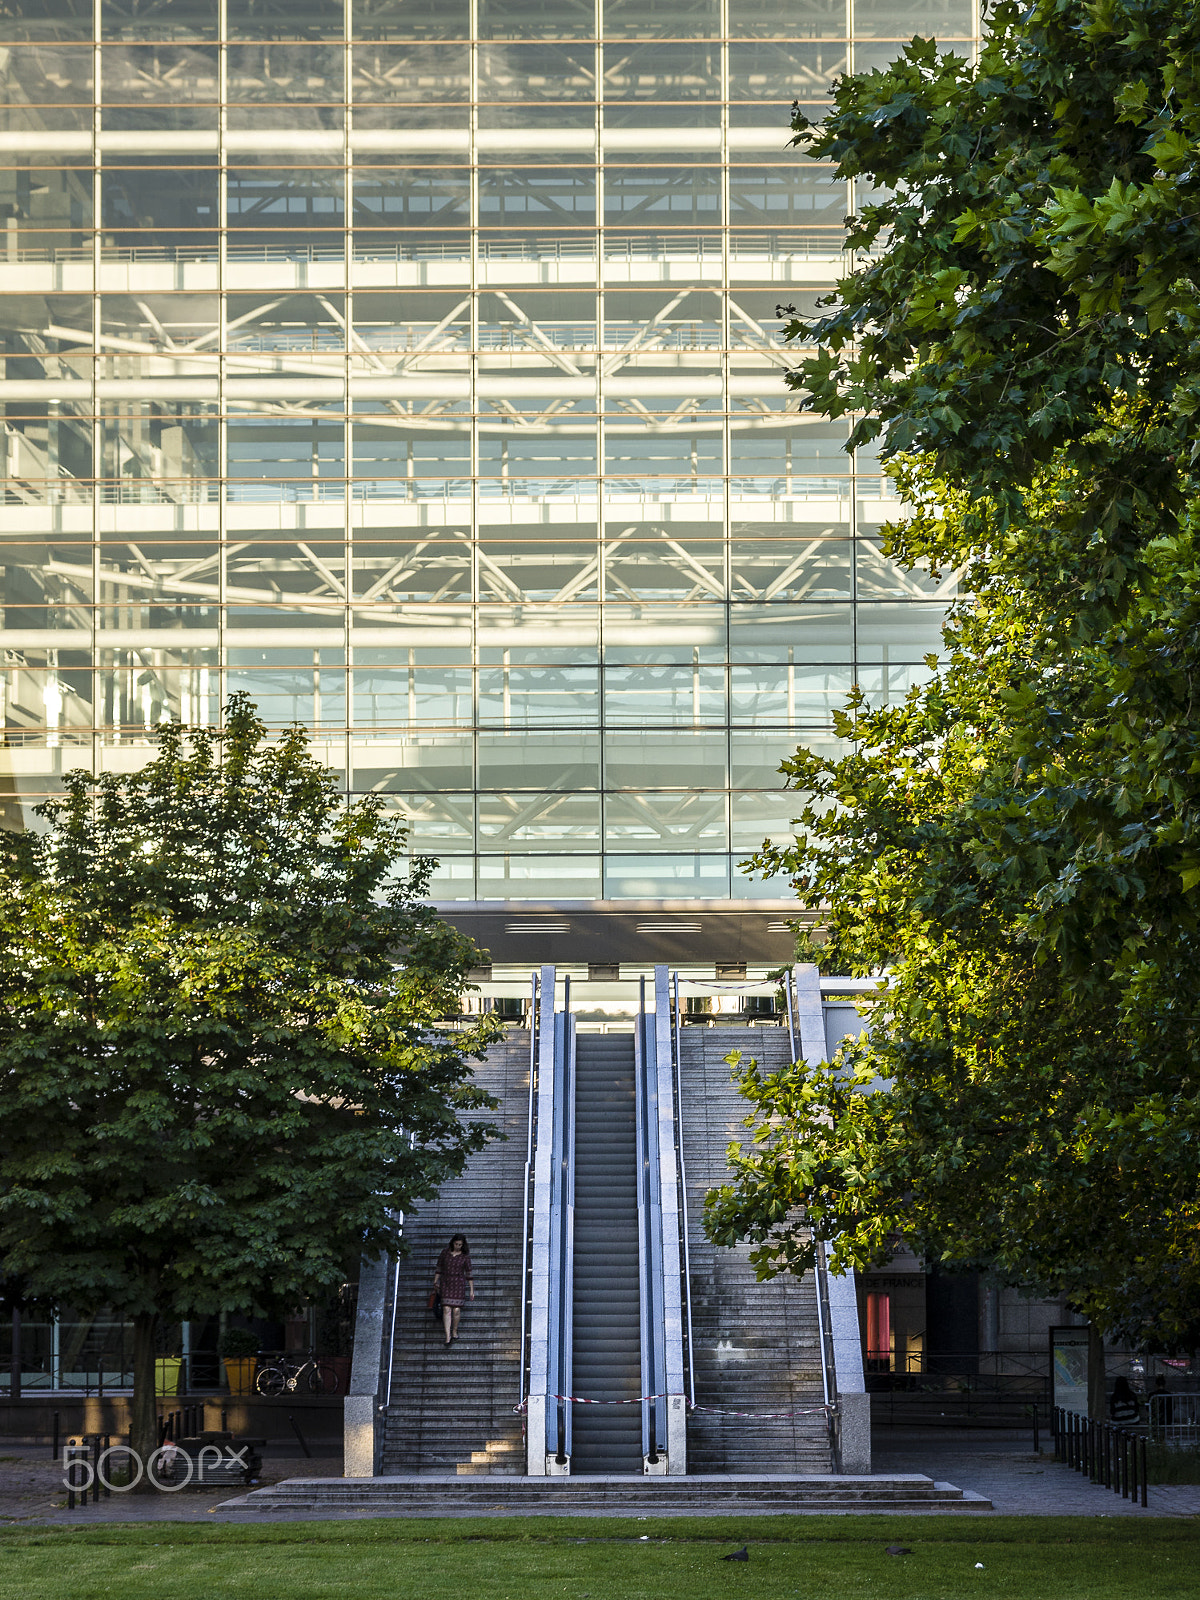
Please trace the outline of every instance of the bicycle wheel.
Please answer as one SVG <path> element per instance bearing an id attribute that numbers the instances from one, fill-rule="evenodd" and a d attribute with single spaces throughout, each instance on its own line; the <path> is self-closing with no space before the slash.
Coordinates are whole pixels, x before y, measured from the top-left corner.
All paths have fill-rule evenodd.
<path id="1" fill-rule="evenodd" d="M 336 1371 L 329 1366 L 320 1364 L 315 1366 L 308 1376 L 308 1387 L 313 1394 L 335 1394 L 339 1387 L 339 1377 Z"/>
<path id="2" fill-rule="evenodd" d="M 285 1389 L 287 1380 L 284 1371 L 277 1367 L 268 1367 L 259 1371 L 256 1381 L 256 1390 L 264 1396 L 273 1397 L 280 1395 Z"/>

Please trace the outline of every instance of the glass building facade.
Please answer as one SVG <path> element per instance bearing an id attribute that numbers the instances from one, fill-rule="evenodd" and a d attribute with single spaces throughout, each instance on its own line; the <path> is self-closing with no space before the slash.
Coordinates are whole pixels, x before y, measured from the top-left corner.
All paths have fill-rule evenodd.
<path id="1" fill-rule="evenodd" d="M 413 848 L 440 857 L 435 897 L 455 903 L 721 903 L 781 892 L 742 877 L 736 863 L 796 810 L 775 768 L 799 742 L 831 743 L 831 712 L 854 680 L 878 696 L 902 693 L 936 644 L 945 591 L 893 567 L 878 549 L 887 488 L 871 455 L 844 455 L 845 427 L 801 415 L 783 381 L 777 304 L 809 305 L 847 269 L 841 226 L 857 197 L 788 145 L 793 100 L 818 115 L 832 77 L 887 61 L 916 30 L 969 53 L 978 19 L 961 0 L 381 0 L 0 0 L 0 408 L 4 420 L 2 821 L 21 828 L 70 767 L 125 772 L 145 761 L 159 720 L 216 722 L 230 693 L 247 690 L 273 726 L 300 721 L 352 794 L 378 790 L 411 822 Z"/>

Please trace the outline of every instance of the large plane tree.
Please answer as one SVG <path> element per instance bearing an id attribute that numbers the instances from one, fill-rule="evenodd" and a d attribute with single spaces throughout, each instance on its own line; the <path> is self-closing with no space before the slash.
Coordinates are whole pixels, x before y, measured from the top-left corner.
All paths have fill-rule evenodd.
<path id="1" fill-rule="evenodd" d="M 313 759 L 299 728 L 272 742 L 249 700 L 234 696 L 221 734 L 163 726 L 156 758 L 131 777 L 69 775 L 64 796 L 43 806 L 44 832 L 7 836 L 0 880 L 0 1270 L 21 1279 L 26 1296 L 93 1312 L 107 1305 L 134 1323 L 133 1445 L 146 1457 L 155 1445 L 154 1361 L 160 1324 L 219 1311 L 276 1312 L 336 1285 L 359 1252 L 399 1249 L 396 1213 L 435 1190 L 495 1133 L 469 1065 L 491 1038 L 490 1020 L 452 1029 L 475 948 L 422 902 L 431 862 L 408 864 L 404 829 L 376 796 L 347 805 L 336 775 Z"/>
<path id="2" fill-rule="evenodd" d="M 889 530 L 889 551 L 906 564 L 962 571 L 965 590 L 929 679 L 891 708 L 857 692 L 837 726 L 850 742 L 841 760 L 799 751 L 785 769 L 805 808 L 795 844 L 757 855 L 758 869 L 787 875 L 823 929 L 801 952 L 832 970 L 889 975 L 869 1039 L 834 1066 L 744 1076 L 757 1131 L 736 1158 L 736 1182 L 711 1197 L 707 1224 L 718 1239 L 751 1238 L 764 1274 L 811 1260 L 806 1224 L 830 1242 L 836 1263 L 875 1264 L 902 1234 L 931 1259 L 1064 1295 L 1100 1329 L 1158 1349 L 1200 1344 L 1200 581 L 1196 423 L 1200 386 L 1200 11 L 1180 0 L 1037 0 L 991 7 L 981 59 L 972 65 L 916 40 L 892 68 L 841 81 L 823 127 L 797 126 L 810 155 L 832 159 L 868 198 L 848 232 L 859 263 L 823 316 L 787 328 L 798 349 L 792 381 L 815 411 L 857 417 L 854 436 L 897 460 L 911 515 Z"/>

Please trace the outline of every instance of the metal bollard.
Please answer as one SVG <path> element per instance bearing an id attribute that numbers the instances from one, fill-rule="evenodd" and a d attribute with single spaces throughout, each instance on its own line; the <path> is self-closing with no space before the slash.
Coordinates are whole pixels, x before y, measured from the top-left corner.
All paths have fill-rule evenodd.
<path id="1" fill-rule="evenodd" d="M 311 1451 L 293 1415 L 289 1413 L 288 1420 L 293 1430 L 306 1458 L 311 1458 Z"/>
<path id="2" fill-rule="evenodd" d="M 56 1462 L 59 1457 L 60 1433 L 60 1414 L 57 1410 L 53 1412 L 52 1451 L 52 1455 Z"/>

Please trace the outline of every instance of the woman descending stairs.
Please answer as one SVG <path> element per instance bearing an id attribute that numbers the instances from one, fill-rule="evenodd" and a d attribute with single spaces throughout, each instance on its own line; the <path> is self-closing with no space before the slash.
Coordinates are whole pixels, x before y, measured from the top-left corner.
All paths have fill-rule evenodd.
<path id="1" fill-rule="evenodd" d="M 475 1069 L 477 1083 L 501 1102 L 491 1117 L 508 1137 L 471 1156 L 461 1176 L 446 1183 L 436 1199 L 411 1212 L 404 1221 L 410 1252 L 400 1263 L 391 1394 L 386 1417 L 383 1463 L 384 1474 L 523 1475 L 525 1467 L 520 1418 L 514 1411 L 520 1392 L 520 1293 L 530 1043 L 528 1033 L 512 1029 Z M 442 1323 L 430 1315 L 427 1305 L 437 1255 L 458 1230 L 470 1243 L 476 1298 L 462 1309 L 459 1341 L 445 1350 Z"/>

